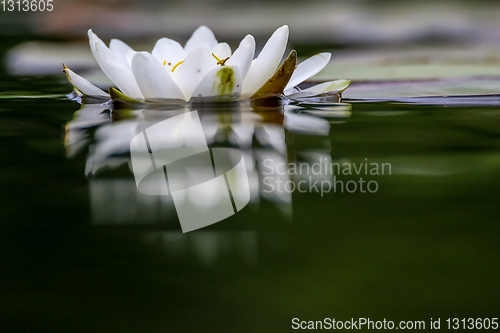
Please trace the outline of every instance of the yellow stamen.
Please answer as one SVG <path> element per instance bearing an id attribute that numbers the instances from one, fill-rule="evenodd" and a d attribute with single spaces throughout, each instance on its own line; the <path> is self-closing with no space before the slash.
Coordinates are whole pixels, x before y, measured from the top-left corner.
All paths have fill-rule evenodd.
<path id="1" fill-rule="evenodd" d="M 173 66 L 173 67 L 171 71 L 172 72 L 174 72 L 175 69 L 185 61 L 180 61 L 180 62 Z"/>
<path id="2" fill-rule="evenodd" d="M 225 66 L 226 61 L 231 57 L 228 57 L 224 59 L 221 60 L 221 59 L 216 56 L 216 55 L 212 53 L 213 57 L 217 60 L 217 65 Z"/>
<path id="3" fill-rule="evenodd" d="M 166 64 L 166 59 L 163 63 L 164 67 Z"/>
<path id="4" fill-rule="evenodd" d="M 212 55 L 219 63 L 221 60 L 221 59 L 217 57 L 213 52 Z"/>

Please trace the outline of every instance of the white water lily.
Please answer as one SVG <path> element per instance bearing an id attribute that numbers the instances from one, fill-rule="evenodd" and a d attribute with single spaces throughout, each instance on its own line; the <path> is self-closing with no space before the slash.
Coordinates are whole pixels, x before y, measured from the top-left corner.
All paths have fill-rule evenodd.
<path id="1" fill-rule="evenodd" d="M 219 43 L 210 29 L 205 26 L 199 27 L 183 47 L 176 41 L 166 38 L 159 39 L 151 52 L 137 52 L 120 40 L 112 39 L 108 47 L 91 29 L 88 33 L 91 51 L 103 71 L 122 93 L 114 91 L 119 97 L 142 102 L 183 103 L 188 101 L 205 100 L 225 101 L 251 97 L 258 93 L 268 92 L 290 94 L 298 93 L 319 94 L 331 91 L 343 92 L 351 82 L 347 80 L 339 80 L 328 82 L 300 91 L 296 86 L 321 71 L 329 63 L 331 53 L 322 53 L 312 56 L 295 67 L 296 54 L 294 50 L 283 66 L 277 71 L 285 51 L 290 30 L 286 25 L 277 29 L 269 39 L 258 56 L 254 60 L 255 40 L 252 35 L 247 35 L 233 53 L 228 43 Z M 64 66 L 64 70 L 69 80 L 79 92 L 90 97 L 105 98 L 116 97 L 110 95 Z M 290 68 L 286 71 L 286 63 Z"/>

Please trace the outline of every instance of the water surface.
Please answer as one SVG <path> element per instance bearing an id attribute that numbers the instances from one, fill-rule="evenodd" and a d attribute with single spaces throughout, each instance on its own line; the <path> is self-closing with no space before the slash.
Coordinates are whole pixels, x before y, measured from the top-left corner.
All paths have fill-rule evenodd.
<path id="1" fill-rule="evenodd" d="M 498 316 L 499 199 L 500 169 L 500 110 L 495 105 L 427 105 L 381 102 L 354 102 L 325 108 L 306 103 L 301 107 L 229 105 L 222 107 L 196 106 L 210 148 L 234 147 L 247 156 L 251 194 L 250 203 L 238 213 L 216 224 L 183 234 L 171 200 L 141 196 L 136 189 L 127 149 L 132 133 L 169 117 L 170 110 L 140 110 L 78 103 L 63 96 L 71 90 L 59 77 L 4 77 L 0 111 L 0 282 L 2 325 L 7 331 L 96 332 L 188 332 L 199 331 L 278 332 L 290 330 L 293 317 L 308 320 L 368 318 L 375 320 L 426 320 L 433 318 L 485 318 Z M 390 163 L 391 174 L 366 176 L 378 184 L 377 192 L 298 193 L 264 193 L 262 159 L 267 156 L 284 163 L 313 163 L 321 161 L 353 164 Z M 360 175 L 322 174 L 312 180 L 359 181 Z M 310 178 L 287 174 L 288 180 L 311 182 Z M 24 98 L 40 94 L 46 98 Z"/>

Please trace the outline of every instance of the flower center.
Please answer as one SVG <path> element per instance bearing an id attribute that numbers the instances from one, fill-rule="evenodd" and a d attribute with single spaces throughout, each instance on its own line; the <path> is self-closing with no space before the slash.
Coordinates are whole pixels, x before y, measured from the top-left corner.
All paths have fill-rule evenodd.
<path id="1" fill-rule="evenodd" d="M 217 65 L 225 66 L 226 61 L 231 57 L 228 57 L 224 59 L 221 60 L 221 59 L 217 57 L 213 52 L 212 55 L 217 61 Z"/>
<path id="2" fill-rule="evenodd" d="M 221 59 L 214 54 L 212 52 L 212 56 L 217 60 L 217 65 L 224 66 L 225 66 L 226 61 L 231 57 L 224 58 L 226 59 Z M 172 67 L 171 72 L 174 72 L 175 69 L 185 61 L 180 61 Z M 166 59 L 163 63 L 164 67 L 166 64 Z"/>

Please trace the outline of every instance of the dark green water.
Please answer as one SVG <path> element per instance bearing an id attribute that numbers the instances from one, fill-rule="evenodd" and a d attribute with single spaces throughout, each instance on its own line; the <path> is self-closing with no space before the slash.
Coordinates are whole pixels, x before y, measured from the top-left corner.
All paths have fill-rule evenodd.
<path id="1" fill-rule="evenodd" d="M 74 115 L 81 105 L 65 98 L 10 98 L 0 98 L 0 332 L 290 332 L 293 318 L 304 320 L 367 318 L 374 320 L 424 320 L 428 331 L 430 318 L 440 318 L 443 330 L 447 318 L 493 318 L 499 316 L 498 259 L 500 255 L 499 196 L 500 180 L 500 109 L 496 107 L 453 107 L 376 103 L 352 103 L 352 113 L 319 118 L 326 127 L 326 135 L 289 129 L 284 132 L 284 151 L 253 138 L 247 150 L 251 155 L 263 151 L 279 152 L 286 162 L 305 160 L 314 154 L 329 157 L 333 161 L 391 163 L 391 175 L 367 176 L 378 183 L 377 193 L 293 193 L 290 201 L 278 202 L 256 193 L 258 199 L 233 216 L 211 226 L 184 235 L 168 203 L 142 201 L 135 196 L 132 172 L 121 160 L 129 158 L 125 151 L 109 155 L 119 166 L 92 175 L 85 172 L 93 147 L 98 144 L 97 127 L 127 124 L 127 112 L 116 112 L 110 121 L 107 112 L 92 118 L 105 118 L 105 125 L 86 124 L 77 143 L 85 142 L 79 152 L 68 158 L 65 126 L 79 117 Z M 258 122 L 281 128 L 283 117 L 279 108 L 264 110 L 198 110 L 203 121 L 219 124 L 219 135 L 210 146 L 230 145 L 223 134 L 231 132 L 231 125 L 258 114 Z M 1 84 L 4 95 L 66 94 L 71 88 L 59 78 L 13 78 L 4 76 Z M 360 179 L 357 175 L 338 175 L 343 182 Z"/>

